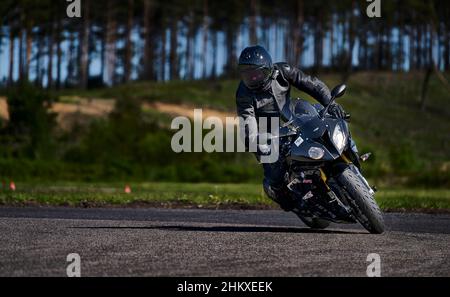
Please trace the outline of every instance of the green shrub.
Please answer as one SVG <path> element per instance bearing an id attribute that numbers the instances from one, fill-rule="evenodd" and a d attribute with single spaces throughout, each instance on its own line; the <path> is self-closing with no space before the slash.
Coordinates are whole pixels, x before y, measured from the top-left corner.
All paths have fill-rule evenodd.
<path id="1" fill-rule="evenodd" d="M 390 160 L 392 167 L 394 173 L 403 174 L 409 174 L 418 171 L 422 169 L 423 165 L 421 161 L 418 157 L 414 149 L 413 145 L 407 142 L 400 142 L 390 149 Z"/>
<path id="2" fill-rule="evenodd" d="M 430 169 L 422 171 L 415 174 L 412 174 L 408 180 L 408 185 L 413 187 L 419 185 L 423 187 L 430 188 L 450 188 L 450 171 L 443 171 L 436 169 Z"/>
<path id="3" fill-rule="evenodd" d="M 55 145 L 52 132 L 56 124 L 56 115 L 49 111 L 52 102 L 51 95 L 40 88 L 35 87 L 29 82 L 23 81 L 10 89 L 7 95 L 7 99 L 9 115 L 9 121 L 5 127 L 0 131 L 1 145 L 0 153 L 2 157 L 6 157 L 40 159 L 46 159 L 53 158 L 54 147 Z"/>

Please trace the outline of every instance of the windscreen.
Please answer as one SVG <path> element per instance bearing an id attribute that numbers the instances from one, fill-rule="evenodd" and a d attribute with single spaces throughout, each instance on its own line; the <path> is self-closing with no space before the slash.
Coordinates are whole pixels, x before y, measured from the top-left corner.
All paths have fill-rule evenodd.
<path id="1" fill-rule="evenodd" d="M 312 117 L 316 117 L 319 115 L 317 110 L 311 103 L 307 101 L 302 99 L 298 99 L 295 104 L 295 106 L 294 113 L 296 117 L 303 121 L 307 120 Z"/>

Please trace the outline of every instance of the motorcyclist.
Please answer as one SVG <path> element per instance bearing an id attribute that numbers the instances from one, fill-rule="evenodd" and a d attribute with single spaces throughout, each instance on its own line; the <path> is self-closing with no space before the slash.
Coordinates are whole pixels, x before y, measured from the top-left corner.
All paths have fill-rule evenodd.
<path id="1" fill-rule="evenodd" d="M 245 139 L 247 150 L 251 142 L 258 142 L 256 155 L 258 159 L 262 155 L 270 154 L 270 146 L 266 144 L 259 144 L 257 126 L 261 117 L 269 118 L 278 117 L 282 123 L 289 120 L 289 112 L 292 108 L 290 100 L 290 90 L 292 86 L 310 95 L 323 105 L 328 105 L 331 99 L 330 91 L 324 83 L 316 78 L 305 74 L 297 68 L 285 63 L 273 63 L 270 55 L 262 46 L 252 46 L 244 49 L 239 58 L 238 67 L 241 79 L 236 95 L 237 114 L 248 123 L 252 123 L 245 132 Z M 275 163 L 263 163 L 264 175 L 263 185 L 266 195 L 280 205 L 282 209 L 289 211 L 295 208 L 284 184 L 284 176 L 287 170 L 285 159 L 281 153 Z M 334 102 L 329 108 L 329 113 L 339 118 L 345 118 L 345 113 L 342 107 Z"/>

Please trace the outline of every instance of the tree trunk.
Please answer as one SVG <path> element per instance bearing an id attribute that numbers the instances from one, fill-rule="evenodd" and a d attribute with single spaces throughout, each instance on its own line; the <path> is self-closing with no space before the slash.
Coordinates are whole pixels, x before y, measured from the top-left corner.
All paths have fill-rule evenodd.
<path id="1" fill-rule="evenodd" d="M 67 60 L 67 70 L 66 85 L 70 85 L 72 82 L 75 76 L 75 59 L 76 55 L 75 51 L 76 51 L 75 45 L 75 41 L 76 37 L 74 32 L 70 32 L 69 35 L 69 42 Z"/>
<path id="2" fill-rule="evenodd" d="M 214 79 L 216 78 L 217 66 L 218 61 L 217 60 L 217 53 L 216 55 L 218 48 L 218 36 L 217 38 L 218 33 L 219 32 L 215 31 L 214 32 L 212 35 L 212 47 L 213 57 L 211 73 L 211 78 Z"/>
<path id="3" fill-rule="evenodd" d="M 422 87 L 420 103 L 420 108 L 423 112 L 425 110 L 426 104 L 426 100 L 427 96 L 428 88 L 429 83 L 432 72 L 432 68 L 433 67 L 429 66 L 425 74 L 423 84 L 422 82 Z"/>
<path id="4" fill-rule="evenodd" d="M 433 48 L 435 37 L 435 32 L 433 29 L 432 25 L 427 25 L 428 37 L 427 56 L 427 63 L 428 67 L 433 65 L 435 62 L 433 58 Z"/>
<path id="5" fill-rule="evenodd" d="M 275 28 L 274 29 L 274 41 L 275 39 L 274 46 L 275 52 L 280 52 L 279 48 L 280 44 L 279 40 L 280 34 L 280 22 L 278 19 L 274 24 Z"/>
<path id="6" fill-rule="evenodd" d="M 231 78 L 229 77 L 234 77 L 236 70 L 237 59 L 236 56 L 236 51 L 235 34 L 236 30 L 230 25 L 228 25 L 226 31 L 226 40 L 227 58 L 227 62 L 225 68 L 225 73 L 226 77 Z"/>
<path id="7" fill-rule="evenodd" d="M 428 54 L 428 50 L 427 46 L 428 42 L 428 34 L 427 25 L 423 25 L 423 30 L 422 37 L 423 35 L 422 52 L 422 59 L 423 69 L 428 69 L 429 63 L 428 58 L 429 58 Z"/>
<path id="8" fill-rule="evenodd" d="M 421 63 L 422 69 L 428 69 L 428 60 L 427 62 L 428 56 L 428 51 L 426 47 L 427 41 L 427 32 L 426 25 L 422 25 L 421 28 L 421 38 L 422 36 L 421 43 Z"/>
<path id="9" fill-rule="evenodd" d="M 263 32 L 262 36 L 262 40 L 258 40 L 258 41 L 261 45 L 261 42 L 263 46 L 270 51 L 270 48 L 269 48 L 271 44 L 269 33 L 270 26 L 271 24 L 271 20 L 267 17 L 263 17 L 262 19 L 261 17 L 262 27 L 262 32 Z M 235 39 L 240 36 L 235 33 L 234 35 L 234 39 Z M 234 45 L 236 46 L 236 42 L 234 40 Z M 235 30 L 237 31 L 238 29 L 236 26 Z"/>
<path id="10" fill-rule="evenodd" d="M 356 32 L 356 19 L 354 11 L 356 10 L 356 6 L 357 6 L 356 0 L 352 0 L 352 6 L 350 14 L 349 27 L 349 48 L 346 57 L 346 62 L 343 79 L 344 82 L 347 82 L 352 72 L 353 49 L 354 48 Z"/>
<path id="11" fill-rule="evenodd" d="M 399 19 L 400 17 L 399 24 L 399 32 L 397 44 L 397 58 L 396 56 L 397 64 L 397 71 L 402 71 L 403 67 L 404 57 L 403 51 L 404 39 L 403 41 L 404 33 L 404 27 L 402 17 L 400 13 Z"/>
<path id="12" fill-rule="evenodd" d="M 320 72 L 322 68 L 323 52 L 323 13 L 322 9 L 318 9 L 317 11 L 318 17 L 317 23 L 315 24 L 314 41 L 314 65 L 313 70 L 314 68 L 314 74 L 316 74 Z"/>
<path id="13" fill-rule="evenodd" d="M 420 26 L 417 26 L 416 31 L 416 36 L 415 41 L 416 39 L 415 46 L 415 59 L 416 69 L 421 69 L 421 57 L 422 59 L 421 50 L 421 30 Z"/>
<path id="14" fill-rule="evenodd" d="M 105 77 L 106 51 L 106 34 L 105 30 L 101 30 L 100 35 L 100 73 L 101 81 L 102 85 L 103 85 L 105 81 Z M 107 23 L 107 16 L 102 18 L 101 23 L 102 28 L 105 28 Z"/>
<path id="15" fill-rule="evenodd" d="M 202 77 L 205 78 L 207 77 L 207 71 L 208 43 L 209 22 L 209 8 L 208 1 L 210 0 L 203 0 L 203 13 L 204 11 L 203 20 L 203 46 L 202 53 L 203 53 L 202 57 L 203 73 Z M 257 0 L 252 0 L 255 1 Z"/>
<path id="16" fill-rule="evenodd" d="M 134 0 L 128 0 L 128 9 L 127 30 L 126 44 L 125 55 L 124 80 L 127 82 L 131 79 L 132 66 L 133 48 L 132 41 L 131 36 L 132 38 L 132 32 L 134 16 Z"/>
<path id="17" fill-rule="evenodd" d="M 167 31 L 165 27 L 162 28 L 161 36 L 162 34 L 161 40 L 161 44 L 162 42 L 160 57 L 161 55 L 161 64 L 160 68 L 161 76 L 161 80 L 164 81 L 166 80 L 166 68 L 167 60 L 166 51 L 167 35 Z"/>
<path id="18" fill-rule="evenodd" d="M 3 47 L 3 39 L 4 35 L 3 34 L 3 28 L 4 27 L 0 26 L 0 52 L 1 54 L 1 50 Z M 2 73 L 2 66 L 6 66 L 6 63 L 2 63 L 1 65 L 0 63 L 0 73 Z M 4 84 L 2 83 L 4 82 L 0 81 L 0 86 Z"/>
<path id="19" fill-rule="evenodd" d="M 392 34 L 390 29 L 392 25 L 388 24 L 385 28 L 385 35 L 384 33 L 385 39 L 385 46 L 384 48 L 385 52 L 384 57 L 385 55 L 385 69 L 391 71 L 393 70 L 394 63 L 393 59 L 392 44 L 393 44 L 392 39 Z"/>
<path id="20" fill-rule="evenodd" d="M 444 67 L 445 71 L 448 71 L 450 68 L 450 29 L 447 23 L 446 30 L 444 30 Z"/>
<path id="21" fill-rule="evenodd" d="M 415 27 L 412 25 L 410 25 L 409 36 L 409 71 L 414 70 L 416 69 L 416 65 L 415 56 L 416 58 L 415 51 L 415 43 L 416 45 L 415 39 L 416 41 L 415 34 Z"/>
<path id="22" fill-rule="evenodd" d="M 46 73 L 47 67 L 49 65 L 45 65 L 45 60 L 44 58 L 46 54 L 48 51 L 48 42 L 47 35 L 45 34 L 40 38 L 42 38 L 41 47 L 41 51 L 40 60 L 41 58 L 40 65 L 40 69 L 39 86 L 43 88 L 44 86 L 44 81 Z"/>
<path id="23" fill-rule="evenodd" d="M 18 39 L 19 41 L 19 50 L 18 48 L 19 54 L 19 81 L 22 81 L 24 77 L 24 64 L 23 57 L 24 59 L 23 50 L 23 35 L 24 29 L 20 28 L 19 33 Z"/>
<path id="24" fill-rule="evenodd" d="M 90 22 L 90 0 L 85 0 L 83 3 L 83 21 L 81 35 L 81 45 L 80 68 L 80 88 L 86 89 L 88 85 L 89 71 L 89 44 Z"/>
<path id="25" fill-rule="evenodd" d="M 423 83 L 422 88 L 421 97 L 420 108 L 423 112 L 424 111 L 426 107 L 426 101 L 429 83 L 431 75 L 435 66 L 432 55 L 433 55 L 433 49 L 434 31 L 431 25 L 427 25 L 427 28 L 429 28 L 429 35 L 427 48 L 426 52 L 427 58 L 427 69 Z"/>
<path id="26" fill-rule="evenodd" d="M 106 56 L 105 54 L 106 81 L 109 85 L 113 85 L 116 81 L 115 77 L 116 55 L 116 37 L 117 39 L 116 32 L 117 24 L 115 10 L 116 9 L 115 5 L 115 1 L 110 0 L 112 1 L 108 1 L 107 8 L 107 13 L 106 36 Z"/>
<path id="27" fill-rule="evenodd" d="M 14 41 L 14 36 L 13 29 L 10 27 L 13 25 L 10 25 L 9 32 L 9 68 L 8 81 L 8 85 L 12 85 L 14 81 L 13 75 L 14 73 L 14 48 L 15 50 Z"/>
<path id="28" fill-rule="evenodd" d="M 284 34 L 284 53 L 285 61 L 289 63 L 290 57 L 291 39 L 291 34 L 292 28 L 290 20 L 286 20 L 286 24 Z"/>
<path id="29" fill-rule="evenodd" d="M 335 69 L 335 43 L 336 45 L 335 38 L 335 29 L 334 14 L 332 11 L 332 14 L 330 18 L 330 65 L 333 72 Z"/>
<path id="30" fill-rule="evenodd" d="M 174 16 L 171 21 L 170 42 L 170 57 L 169 55 L 170 70 L 169 72 L 171 81 L 172 80 L 179 80 L 178 59 L 178 19 Z"/>
<path id="31" fill-rule="evenodd" d="M 295 54 L 294 60 L 295 66 L 299 67 L 300 65 L 301 57 L 303 50 L 303 44 L 304 40 L 303 31 L 304 15 L 304 11 L 303 0 L 297 0 L 296 21 L 296 23 L 294 31 L 294 56 Z M 332 45 L 331 48 L 332 50 Z"/>
<path id="32" fill-rule="evenodd" d="M 360 48 L 359 57 L 360 65 L 359 67 L 363 70 L 367 70 L 369 66 L 368 63 L 368 53 L 367 42 L 367 38 L 365 35 L 368 30 L 367 26 L 369 25 L 364 21 L 363 20 L 362 28 L 359 29 L 359 33 L 358 33 L 360 44 Z"/>
<path id="33" fill-rule="evenodd" d="M 342 38 L 340 38 L 341 42 L 340 46 L 338 47 L 339 49 L 340 58 L 342 59 L 343 54 L 345 54 L 345 46 L 347 42 L 348 37 L 347 30 L 347 17 L 345 12 L 342 12 L 341 16 L 342 20 Z M 339 64 L 340 67 L 342 67 L 342 61 L 340 61 Z"/>
<path id="34" fill-rule="evenodd" d="M 189 13 L 188 23 L 188 27 L 187 38 L 186 43 L 187 41 L 186 56 L 186 77 L 188 80 L 192 80 L 194 76 L 194 68 L 195 64 L 194 63 L 195 41 L 195 22 L 194 18 L 195 18 L 193 9 L 192 11 L 191 9 Z"/>
<path id="35" fill-rule="evenodd" d="M 437 50 L 436 48 L 437 54 L 437 62 L 436 60 L 437 68 L 439 69 L 441 68 L 442 60 L 442 52 L 441 48 L 442 42 L 442 33 L 441 29 L 442 29 L 441 23 L 438 23 L 437 26 L 436 38 L 437 42 Z"/>
<path id="36" fill-rule="evenodd" d="M 43 54 L 44 44 L 45 41 L 43 39 L 44 35 L 43 32 L 40 32 L 37 38 L 37 45 L 36 64 L 36 77 L 35 84 L 38 86 L 42 86 L 42 73 L 41 62 Z"/>
<path id="37" fill-rule="evenodd" d="M 382 31 L 378 31 L 377 38 L 377 42 L 376 49 L 377 47 L 376 54 L 376 66 L 377 64 L 376 69 L 378 70 L 382 70 L 384 61 L 383 50 L 384 50 L 383 41 L 383 35 Z"/>
<path id="38" fill-rule="evenodd" d="M 143 75 L 144 79 L 151 80 L 155 80 L 154 69 L 154 64 L 153 66 L 154 56 L 153 34 L 152 21 L 153 17 L 152 10 L 152 0 L 144 0 L 144 28 L 143 32 L 144 38 L 144 68 Z"/>
<path id="39" fill-rule="evenodd" d="M 29 24 L 26 28 L 26 56 L 25 63 L 24 76 L 26 80 L 28 80 L 30 69 L 31 56 L 32 46 L 32 24 Z"/>
<path id="40" fill-rule="evenodd" d="M 388 30 L 388 24 L 386 24 L 383 26 L 382 37 L 382 43 L 383 47 L 382 52 L 382 70 L 390 70 L 391 65 L 390 61 L 389 48 L 389 39 L 387 34 L 389 33 Z"/>
<path id="41" fill-rule="evenodd" d="M 57 23 L 56 38 L 56 43 L 57 48 L 56 51 L 57 59 L 56 84 L 56 88 L 60 90 L 61 84 L 61 73 L 62 53 L 62 49 L 61 45 L 62 41 L 62 28 L 61 19 L 59 19 Z"/>
<path id="42" fill-rule="evenodd" d="M 55 24 L 53 20 L 52 25 L 51 33 L 48 38 L 48 59 L 49 59 L 47 75 L 47 88 L 51 89 L 52 87 L 53 89 L 53 63 L 55 34 Z"/>
<path id="43" fill-rule="evenodd" d="M 2 26 L 0 26 L 0 50 L 3 46 L 3 38 L 4 36 L 3 34 L 4 30 L 3 32 L 4 27 Z"/>
<path id="44" fill-rule="evenodd" d="M 257 25 L 258 9 L 259 1 L 257 0 L 251 0 L 250 3 L 250 11 L 249 28 L 249 32 L 250 44 L 255 46 L 258 42 L 257 35 Z"/>

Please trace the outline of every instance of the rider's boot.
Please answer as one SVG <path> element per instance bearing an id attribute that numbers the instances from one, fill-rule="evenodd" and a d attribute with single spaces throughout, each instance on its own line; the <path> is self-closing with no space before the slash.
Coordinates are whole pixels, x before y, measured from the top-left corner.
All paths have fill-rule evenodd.
<path id="1" fill-rule="evenodd" d="M 292 199 L 288 190 L 284 186 L 280 187 L 276 187 L 265 182 L 263 184 L 264 190 L 268 197 L 278 204 L 279 204 L 282 209 L 287 212 L 292 211 L 295 207 L 295 205 Z"/>

